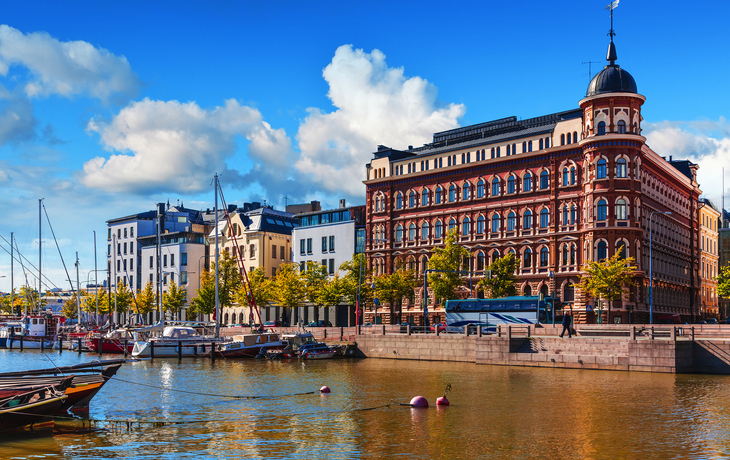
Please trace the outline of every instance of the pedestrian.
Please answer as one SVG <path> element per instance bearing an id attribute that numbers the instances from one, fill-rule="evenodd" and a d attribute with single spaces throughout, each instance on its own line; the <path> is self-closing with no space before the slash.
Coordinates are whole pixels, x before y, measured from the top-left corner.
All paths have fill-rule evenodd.
<path id="1" fill-rule="evenodd" d="M 571 332 L 571 328 L 572 318 L 569 311 L 565 311 L 563 316 L 562 323 L 563 329 L 560 335 L 561 339 L 567 330 L 569 338 L 572 338 Z"/>

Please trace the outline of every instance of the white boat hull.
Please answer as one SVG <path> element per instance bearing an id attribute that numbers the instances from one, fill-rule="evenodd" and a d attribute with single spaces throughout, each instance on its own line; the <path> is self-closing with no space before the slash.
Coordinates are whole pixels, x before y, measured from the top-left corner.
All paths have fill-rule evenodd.
<path id="1" fill-rule="evenodd" d="M 56 342 L 51 339 L 42 339 L 34 337 L 23 337 L 22 342 L 22 349 L 41 349 L 48 350 L 52 349 L 56 346 Z M 21 349 L 21 341 L 19 337 L 15 336 L 13 337 L 7 337 L 6 347 L 12 349 Z M 44 344 L 41 347 L 41 341 Z"/>
<path id="2" fill-rule="evenodd" d="M 215 341 L 181 341 L 182 349 L 180 354 L 179 342 L 155 341 L 156 342 L 143 341 L 135 342 L 134 347 L 132 352 L 132 356 L 141 358 L 152 357 L 152 343 L 154 343 L 154 357 L 176 357 L 181 356 L 190 357 L 206 355 L 210 355 L 211 344 Z"/>

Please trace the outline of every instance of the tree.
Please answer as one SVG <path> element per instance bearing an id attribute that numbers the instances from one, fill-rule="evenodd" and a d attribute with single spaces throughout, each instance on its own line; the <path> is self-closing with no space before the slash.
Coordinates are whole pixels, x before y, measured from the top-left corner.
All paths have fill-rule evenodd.
<path id="1" fill-rule="evenodd" d="M 608 317 L 610 320 L 610 310 L 612 302 L 621 299 L 625 287 L 632 286 L 635 284 L 632 279 L 637 268 L 632 257 L 622 258 L 619 251 L 611 257 L 602 261 L 592 261 L 584 265 L 582 269 L 586 274 L 579 277 L 579 288 L 593 297 L 599 299 L 606 299 L 608 302 Z"/>
<path id="2" fill-rule="evenodd" d="M 13 289 L 13 293 L 12 306 L 11 303 L 11 297 L 9 293 L 1 298 L 0 299 L 0 311 L 8 313 L 13 314 L 17 313 L 19 306 L 22 310 L 23 298 L 18 294 L 17 289 Z"/>
<path id="3" fill-rule="evenodd" d="M 215 281 L 214 274 L 209 271 L 202 271 L 200 279 L 200 287 L 196 292 L 196 297 L 192 298 L 190 314 L 192 315 L 203 314 L 212 314 L 215 309 Z"/>
<path id="4" fill-rule="evenodd" d="M 730 298 L 730 261 L 728 264 L 720 269 L 717 279 L 718 283 L 717 290 L 717 294 L 721 297 L 726 299 Z"/>
<path id="5" fill-rule="evenodd" d="M 400 325 L 402 313 L 402 300 L 404 296 L 409 296 L 413 294 L 416 283 L 415 274 L 410 270 L 400 269 L 389 275 L 385 274 L 381 275 L 376 278 L 376 289 L 377 295 L 381 301 L 387 301 L 390 306 L 390 311 L 391 323 L 394 316 L 394 307 L 397 306 L 397 323 Z"/>
<path id="6" fill-rule="evenodd" d="M 81 299 L 82 303 L 82 308 L 87 314 L 96 314 L 97 297 L 98 299 L 98 304 L 99 314 L 101 315 L 111 313 L 108 293 L 105 288 L 100 288 L 93 294 L 87 291 L 86 295 Z"/>
<path id="7" fill-rule="evenodd" d="M 111 307 L 116 309 L 114 310 L 119 313 L 126 314 L 130 310 L 133 301 L 132 296 L 133 296 L 132 292 L 128 287 L 126 283 L 119 283 L 116 288 L 116 292 L 112 297 L 112 302 Z"/>
<path id="8" fill-rule="evenodd" d="M 439 300 L 454 298 L 457 288 L 462 285 L 461 274 L 456 272 L 460 269 L 463 260 L 471 255 L 469 251 L 456 243 L 457 233 L 456 229 L 452 229 L 446 234 L 444 247 L 434 247 L 433 254 L 428 263 L 428 269 L 442 271 L 437 273 L 430 273 L 428 276 L 428 282 L 433 292 L 437 304 Z M 424 298 L 427 294 L 428 293 L 424 293 Z"/>
<path id="9" fill-rule="evenodd" d="M 369 282 L 371 272 L 368 268 L 364 255 L 360 254 L 353 254 L 352 260 L 343 262 L 338 269 L 345 272 L 341 285 L 342 295 L 350 305 L 356 305 L 359 295 L 361 304 L 360 307 L 364 312 L 363 306 L 372 300 L 373 296 L 373 291 Z"/>
<path id="10" fill-rule="evenodd" d="M 517 295 L 517 291 L 516 284 L 519 278 L 513 273 L 517 270 L 519 262 L 513 253 L 509 252 L 505 257 L 497 258 L 488 268 L 491 274 L 491 278 L 486 276 L 477 283 L 477 289 L 482 289 L 489 298 L 496 298 Z"/>
<path id="11" fill-rule="evenodd" d="M 151 312 L 156 309 L 156 304 L 157 296 L 154 288 L 153 287 L 152 282 L 148 281 L 144 289 L 137 294 L 136 299 L 137 306 L 139 313 L 145 315 Z"/>
<path id="12" fill-rule="evenodd" d="M 299 265 L 295 263 L 285 263 L 280 265 L 275 277 L 272 279 L 272 297 L 281 307 L 292 309 L 297 308 L 305 302 L 307 297 L 306 285 L 302 281 L 299 271 Z M 282 322 L 285 322 L 285 313 L 282 308 Z"/>
<path id="13" fill-rule="evenodd" d="M 234 301 L 243 306 L 252 308 L 252 302 L 250 301 L 249 286 L 253 296 L 253 300 L 260 313 L 260 309 L 269 303 L 272 299 L 272 286 L 271 281 L 266 278 L 264 268 L 260 266 L 248 274 L 249 287 L 244 283 L 241 284 L 234 297 Z M 254 322 L 261 319 L 253 317 Z"/>
<path id="14" fill-rule="evenodd" d="M 241 285 L 241 274 L 237 262 L 228 252 L 224 251 L 219 259 L 219 302 L 221 310 L 232 307 L 234 303 L 235 294 L 239 289 Z"/>
<path id="15" fill-rule="evenodd" d="M 309 260 L 306 265 L 306 272 L 301 276 L 305 284 L 306 295 L 307 301 L 318 306 L 322 305 L 319 300 L 320 293 L 326 284 L 329 277 L 327 269 L 324 265 Z M 315 308 L 315 321 L 319 321 L 319 308 Z"/>
<path id="16" fill-rule="evenodd" d="M 21 304 L 27 304 L 28 312 L 35 310 L 39 308 L 44 308 L 47 304 L 47 300 L 41 296 L 40 301 L 39 300 L 38 291 L 25 285 L 20 287 L 19 296 L 22 299 Z"/>
<path id="17" fill-rule="evenodd" d="M 181 288 L 173 281 L 171 281 L 167 291 L 163 293 L 163 310 L 170 313 L 174 316 L 178 315 L 180 311 L 187 301 L 187 291 Z"/>
<path id="18" fill-rule="evenodd" d="M 344 300 L 343 287 L 343 281 L 337 272 L 333 277 L 326 279 L 322 285 L 316 297 L 315 303 L 319 305 L 328 306 L 337 306 Z"/>
<path id="19" fill-rule="evenodd" d="M 72 296 L 64 302 L 62 309 L 63 316 L 70 319 L 78 318 L 78 311 L 76 299 L 77 299 L 77 294 L 75 291 Z M 87 294 L 86 291 L 81 290 L 80 295 L 86 298 Z M 79 303 L 81 303 L 81 298 L 79 298 Z"/>

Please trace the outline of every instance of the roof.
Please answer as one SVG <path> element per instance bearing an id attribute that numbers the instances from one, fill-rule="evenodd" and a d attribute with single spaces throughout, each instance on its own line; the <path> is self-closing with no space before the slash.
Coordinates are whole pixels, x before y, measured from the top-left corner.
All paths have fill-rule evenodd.
<path id="1" fill-rule="evenodd" d="M 128 216 L 120 217 L 112 219 L 106 221 L 108 225 L 111 224 L 131 221 L 138 220 L 152 220 L 156 218 L 156 211 L 148 211 L 145 212 L 134 214 Z"/>
<path id="2" fill-rule="evenodd" d="M 237 211 L 233 213 L 238 215 L 242 224 L 247 232 L 255 232 L 259 231 L 291 235 L 292 231 L 298 224 L 293 214 L 275 210 L 267 207 L 263 207 L 251 211 L 243 212 Z M 223 235 L 227 227 L 227 221 L 224 216 L 218 223 L 219 236 Z M 209 237 L 215 238 L 215 229 L 209 233 Z"/>
<path id="3" fill-rule="evenodd" d="M 593 77 L 587 89 L 586 97 L 607 93 L 623 92 L 624 93 L 638 93 L 637 86 L 635 80 L 626 70 L 622 69 L 617 65 L 608 65 Z"/>

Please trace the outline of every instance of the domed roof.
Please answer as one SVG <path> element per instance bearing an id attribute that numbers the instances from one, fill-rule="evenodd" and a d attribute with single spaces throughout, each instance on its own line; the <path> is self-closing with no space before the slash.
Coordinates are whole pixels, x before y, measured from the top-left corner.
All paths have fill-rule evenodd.
<path id="1" fill-rule="evenodd" d="M 613 39 L 611 39 L 607 55 L 607 60 L 611 63 L 593 77 L 589 85 L 586 94 L 587 97 L 605 93 L 620 92 L 638 93 L 636 82 L 630 74 L 616 65 L 617 55 Z"/>

